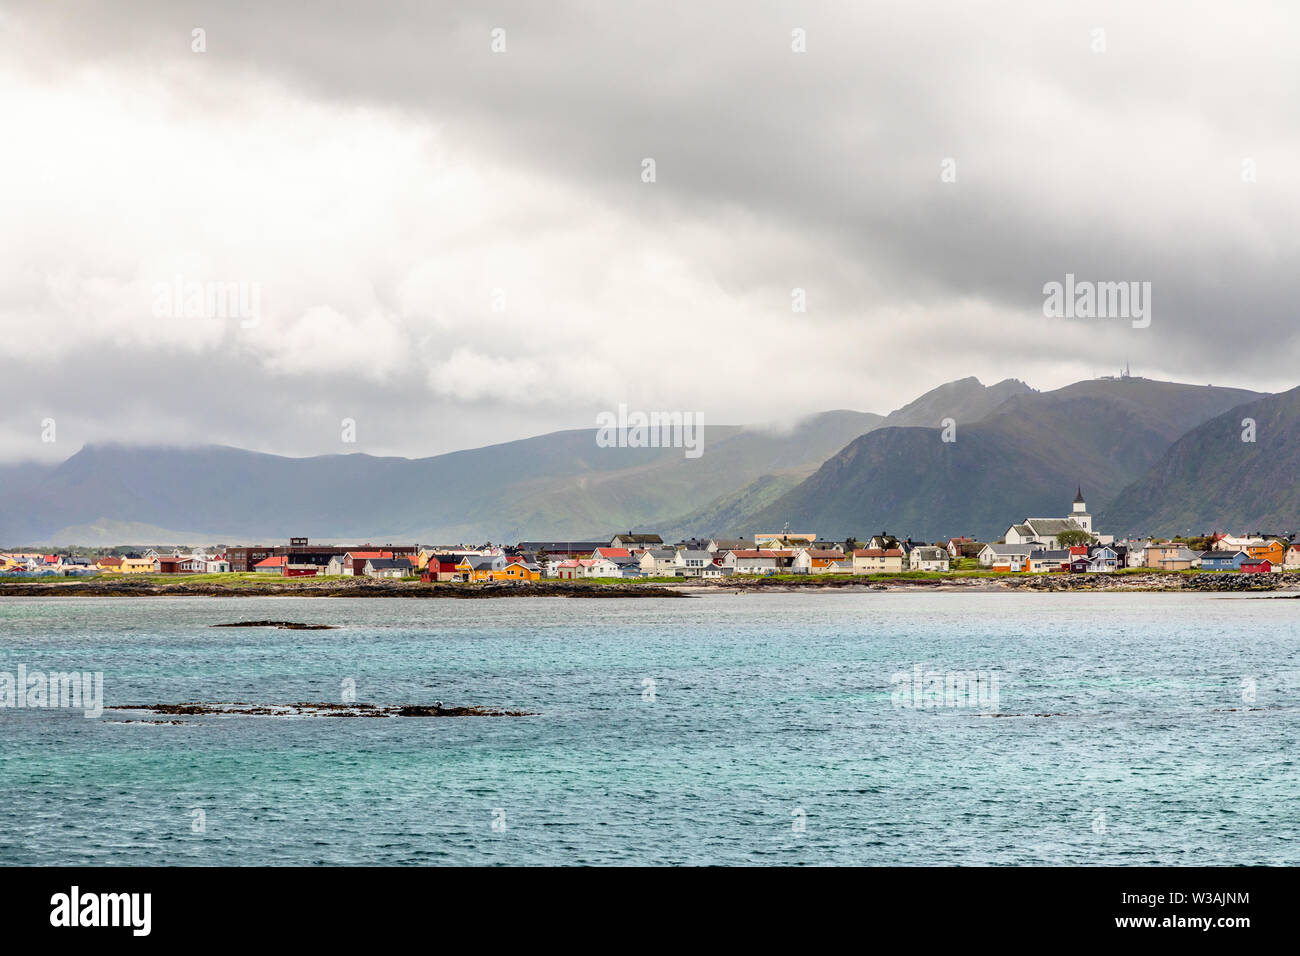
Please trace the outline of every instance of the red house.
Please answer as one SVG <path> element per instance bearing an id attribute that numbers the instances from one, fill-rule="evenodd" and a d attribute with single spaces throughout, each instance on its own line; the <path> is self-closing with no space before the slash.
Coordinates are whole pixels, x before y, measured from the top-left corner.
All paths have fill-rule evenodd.
<path id="1" fill-rule="evenodd" d="M 461 574 L 456 569 L 459 560 L 456 556 L 438 555 L 432 555 L 425 568 L 421 573 L 421 581 L 425 583 L 432 583 L 438 581 L 457 581 L 461 579 Z"/>
<path id="2" fill-rule="evenodd" d="M 1272 563 L 1267 559 L 1251 559 L 1242 563 L 1241 570 L 1242 573 L 1272 573 Z"/>

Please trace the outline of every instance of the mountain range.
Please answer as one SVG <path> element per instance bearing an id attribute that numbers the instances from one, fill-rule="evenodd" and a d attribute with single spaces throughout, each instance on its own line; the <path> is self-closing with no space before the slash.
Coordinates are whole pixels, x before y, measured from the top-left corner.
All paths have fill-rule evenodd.
<path id="1" fill-rule="evenodd" d="M 1300 494 L 1291 478 L 1300 459 L 1300 388 L 1273 397 L 1246 390 L 1124 378 L 1090 380 L 1042 393 L 1014 379 L 984 387 L 975 377 L 947 383 L 885 415 L 847 410 L 824 411 L 789 427 L 707 426 L 700 458 L 686 458 L 680 448 L 599 448 L 595 429 L 572 430 L 420 459 L 355 454 L 289 458 L 222 446 L 174 447 L 88 445 L 60 464 L 0 466 L 0 544 L 248 543 L 305 535 L 321 541 L 442 543 L 607 537 L 618 530 L 656 530 L 669 539 L 697 534 L 739 536 L 786 527 L 837 538 L 886 531 L 932 541 L 956 533 L 991 540 L 1024 517 L 1065 515 L 1078 485 L 1083 487 L 1099 531 L 1120 534 L 1293 525 Z M 1242 441 L 1242 420 L 1255 419 L 1255 442 Z"/>
<path id="2" fill-rule="evenodd" d="M 1127 377 L 1084 381 L 1051 392 L 1026 392 L 1011 398 L 972 422 L 955 414 L 949 442 L 938 427 L 883 427 L 857 437 L 806 480 L 740 521 L 750 528 L 851 529 L 856 535 L 885 531 L 931 541 L 960 533 L 982 540 L 994 539 L 1026 516 L 1066 516 L 1077 488 L 1085 488 L 1092 508 L 1109 505 L 1122 490 L 1143 475 L 1183 433 L 1226 410 L 1259 397 L 1257 393 L 1236 389 L 1196 386 Z M 1094 520 L 1094 526 L 1107 534 L 1139 529 L 1110 527 Z"/>

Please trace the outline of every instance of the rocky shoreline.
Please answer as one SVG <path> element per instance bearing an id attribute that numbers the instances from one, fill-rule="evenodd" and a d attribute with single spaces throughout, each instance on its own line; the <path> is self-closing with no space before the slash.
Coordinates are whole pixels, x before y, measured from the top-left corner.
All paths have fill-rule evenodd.
<path id="1" fill-rule="evenodd" d="M 300 579 L 251 584 L 227 584 L 178 580 L 162 582 L 124 578 L 81 580 L 67 579 L 50 582 L 0 582 L 0 597 L 147 597 L 151 596 L 432 598 L 473 599 L 540 597 L 600 598 L 684 598 L 709 593 L 791 592 L 798 591 L 1010 591 L 1259 592 L 1300 590 L 1300 572 L 1281 572 L 1268 574 L 1151 572 L 1128 574 L 957 575 L 921 578 L 815 577 L 804 580 L 734 577 L 723 580 L 683 580 L 667 584 L 632 581 L 597 583 L 549 580 L 538 582 L 496 582 L 480 584 L 427 583 L 363 578 L 322 580 Z M 278 622 L 241 623 L 227 626 L 275 626 Z"/>
<path id="2" fill-rule="evenodd" d="M 799 581 L 760 578 L 750 581 L 703 582 L 685 586 L 687 590 L 753 591 L 840 590 L 854 588 L 877 591 L 977 591 L 981 592 L 1032 591 L 1217 592 L 1251 592 L 1296 591 L 1300 596 L 1300 573 L 1282 572 L 1269 574 L 1148 572 L 1125 574 L 1021 574 L 988 576 L 958 575 L 928 578 L 821 578 Z"/>
<path id="3" fill-rule="evenodd" d="M 657 598 L 686 596 L 673 587 L 629 582 L 594 584 L 560 581 L 534 582 L 496 582 L 480 584 L 427 583 L 366 578 L 352 578 L 317 581 L 310 579 L 282 579 L 284 583 L 224 584 L 209 582 L 189 582 L 181 578 L 163 583 L 125 578 L 80 580 L 66 579 L 50 583 L 20 582 L 0 582 L 0 596 L 73 597 L 139 597 L 162 596 L 263 597 L 297 596 L 304 597 L 485 599 L 518 597 Z"/>
<path id="4" fill-rule="evenodd" d="M 1005 587 L 1040 591 L 1083 590 L 1132 591 L 1256 592 L 1300 589 L 1300 573 L 1284 572 L 1265 574 L 1221 573 L 1185 574 L 1174 572 L 1154 572 L 1147 574 L 1072 574 L 1018 575 L 1004 583 Z"/>

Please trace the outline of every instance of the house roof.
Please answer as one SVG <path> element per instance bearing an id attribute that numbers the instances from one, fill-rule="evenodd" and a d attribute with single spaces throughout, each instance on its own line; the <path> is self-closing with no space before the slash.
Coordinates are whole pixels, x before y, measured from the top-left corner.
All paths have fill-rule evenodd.
<path id="1" fill-rule="evenodd" d="M 614 535 L 611 539 L 616 538 L 623 541 L 639 544 L 662 544 L 662 539 L 660 535 L 656 534 L 643 534 L 622 533 Z"/>
<path id="2" fill-rule="evenodd" d="M 1028 543 L 1011 545 L 999 543 L 991 543 L 986 546 L 996 555 L 1027 556 L 1034 551 L 1041 550 L 1043 546 L 1041 542 L 1037 543 Z"/>
<path id="3" fill-rule="evenodd" d="M 758 559 L 763 558 L 774 559 L 778 556 L 775 551 L 766 550 L 738 549 L 730 552 L 735 558 L 752 559 Z"/>
<path id="4" fill-rule="evenodd" d="M 626 548 L 602 547 L 593 549 L 593 555 L 610 559 L 630 557 L 630 550 Z"/>
<path id="5" fill-rule="evenodd" d="M 914 553 L 919 560 L 941 560 L 949 555 L 945 548 L 927 546 L 916 548 Z"/>
<path id="6" fill-rule="evenodd" d="M 589 554 L 600 548 L 609 546 L 607 541 L 522 541 L 517 544 L 517 550 L 534 553 L 541 551 L 548 553 L 585 553 Z"/>
<path id="7" fill-rule="evenodd" d="M 755 549 L 755 542 L 750 539 L 728 539 L 716 538 L 711 540 L 717 551 Z"/>
<path id="8" fill-rule="evenodd" d="M 1072 519 L 1044 518 L 1031 518 L 1024 521 L 1024 526 L 1029 528 L 1031 534 L 1053 537 L 1065 531 L 1076 530 L 1084 530 L 1082 526 Z"/>
<path id="9" fill-rule="evenodd" d="M 254 567 L 283 567 L 288 561 L 288 556 L 272 556 L 256 563 Z M 171 560 L 176 560 L 166 558 L 159 556 L 158 561 Z"/>
<path id="10" fill-rule="evenodd" d="M 372 558 L 366 560 L 366 565 L 372 569 L 376 570 L 399 569 L 409 569 L 411 566 L 410 562 L 404 558 Z"/>

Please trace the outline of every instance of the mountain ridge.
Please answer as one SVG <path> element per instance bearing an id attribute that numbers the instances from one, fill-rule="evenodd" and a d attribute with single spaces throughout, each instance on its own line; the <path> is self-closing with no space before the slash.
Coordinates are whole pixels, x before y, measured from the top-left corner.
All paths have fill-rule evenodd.
<path id="1" fill-rule="evenodd" d="M 799 485 L 768 506 L 742 517 L 741 525 L 717 531 L 737 535 L 749 527 L 799 526 L 830 529 L 828 533 L 865 534 L 885 530 L 931 540 L 961 533 L 986 540 L 1002 534 L 1010 524 L 1030 515 L 1066 515 L 1076 486 L 1083 485 L 1093 502 L 1106 503 L 1146 470 L 1179 437 L 1185 425 L 1196 425 L 1245 400 L 1261 397 L 1249 391 L 1124 378 L 1078 382 L 1053 391 L 1014 395 L 986 417 L 969 425 L 956 424 L 953 442 L 943 441 L 940 428 L 881 428 L 860 436 Z"/>

